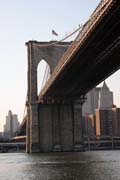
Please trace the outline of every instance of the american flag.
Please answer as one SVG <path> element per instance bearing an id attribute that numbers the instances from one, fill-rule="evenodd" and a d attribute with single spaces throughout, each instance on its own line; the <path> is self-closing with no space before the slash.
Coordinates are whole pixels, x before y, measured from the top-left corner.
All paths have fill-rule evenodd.
<path id="1" fill-rule="evenodd" d="M 58 36 L 58 33 L 53 30 L 52 31 L 52 35 Z"/>

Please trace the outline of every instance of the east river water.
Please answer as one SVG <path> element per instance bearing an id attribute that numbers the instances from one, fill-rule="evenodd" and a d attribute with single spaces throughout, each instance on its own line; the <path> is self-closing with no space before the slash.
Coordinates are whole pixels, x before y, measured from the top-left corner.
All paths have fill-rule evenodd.
<path id="1" fill-rule="evenodd" d="M 23 153 L 1 153 L 0 156 L 0 180 L 120 180 L 120 151 L 85 151 L 87 152 L 74 153 L 42 154 L 38 154 L 30 155 Z"/>

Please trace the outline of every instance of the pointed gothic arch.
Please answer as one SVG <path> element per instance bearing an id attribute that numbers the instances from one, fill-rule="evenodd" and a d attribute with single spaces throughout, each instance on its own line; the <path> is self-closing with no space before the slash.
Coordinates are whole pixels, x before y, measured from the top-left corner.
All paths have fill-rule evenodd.
<path id="1" fill-rule="evenodd" d="M 37 94 L 39 94 L 41 89 L 43 88 L 50 76 L 50 67 L 46 60 L 42 59 L 39 63 L 37 67 Z"/>

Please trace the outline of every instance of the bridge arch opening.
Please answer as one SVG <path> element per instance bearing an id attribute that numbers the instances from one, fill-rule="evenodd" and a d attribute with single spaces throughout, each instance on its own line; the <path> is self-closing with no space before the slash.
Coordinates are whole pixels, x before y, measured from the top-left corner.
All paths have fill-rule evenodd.
<path id="1" fill-rule="evenodd" d="M 43 87 L 44 87 L 50 76 L 50 67 L 48 63 L 43 59 L 42 59 L 38 65 L 37 70 L 37 89 L 38 95 Z"/>

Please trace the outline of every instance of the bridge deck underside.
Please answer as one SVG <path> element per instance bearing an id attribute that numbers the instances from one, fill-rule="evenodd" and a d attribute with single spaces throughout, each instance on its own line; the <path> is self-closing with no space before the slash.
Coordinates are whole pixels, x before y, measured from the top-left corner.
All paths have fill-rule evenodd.
<path id="1" fill-rule="evenodd" d="M 44 93 L 44 88 L 42 93 L 40 94 L 40 98 L 44 96 L 61 97 L 77 97 L 85 94 L 95 86 L 111 75 L 113 73 L 119 69 L 120 65 L 120 2 L 118 1 L 117 0 L 114 4 L 105 15 L 101 19 L 91 32 L 89 34 L 85 40 L 79 47 L 79 48 L 69 61 L 60 72 L 57 77 L 51 84 L 49 88 Z"/>

